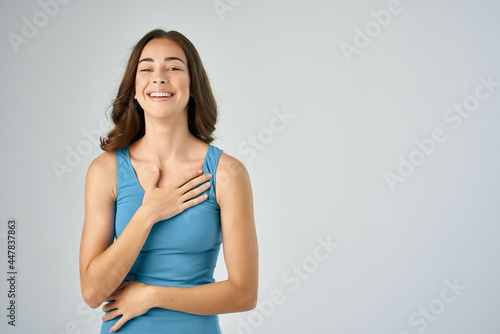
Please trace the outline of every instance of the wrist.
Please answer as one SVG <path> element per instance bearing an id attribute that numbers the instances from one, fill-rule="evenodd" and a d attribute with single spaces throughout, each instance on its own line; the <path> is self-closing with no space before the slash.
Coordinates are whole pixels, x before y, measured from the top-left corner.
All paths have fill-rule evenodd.
<path id="1" fill-rule="evenodd" d="M 157 287 L 153 285 L 148 285 L 147 288 L 145 295 L 146 299 L 146 303 L 149 309 L 156 307 L 158 307 L 157 300 L 157 294 L 158 294 L 156 290 Z"/>
<path id="2" fill-rule="evenodd" d="M 141 205 L 137 211 L 137 213 L 140 217 L 140 220 L 151 227 L 152 227 L 157 221 L 150 210 L 148 210 L 145 206 Z"/>

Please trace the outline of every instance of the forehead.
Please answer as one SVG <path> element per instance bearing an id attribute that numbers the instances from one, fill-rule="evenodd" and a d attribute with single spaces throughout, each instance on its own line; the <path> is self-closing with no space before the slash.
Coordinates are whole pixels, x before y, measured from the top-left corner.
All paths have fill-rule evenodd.
<path id="1" fill-rule="evenodd" d="M 167 57 L 177 57 L 183 60 L 187 65 L 187 60 L 183 50 L 177 43 L 169 39 L 163 38 L 159 39 L 154 39 L 148 42 L 144 47 L 141 53 L 140 60 L 144 58 L 151 58 L 157 61 L 162 60 Z"/>

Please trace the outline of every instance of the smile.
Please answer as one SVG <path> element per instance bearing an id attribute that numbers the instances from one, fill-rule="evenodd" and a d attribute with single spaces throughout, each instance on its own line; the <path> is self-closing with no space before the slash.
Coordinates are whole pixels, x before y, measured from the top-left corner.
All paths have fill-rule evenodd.
<path id="1" fill-rule="evenodd" d="M 153 92 L 147 93 L 148 96 L 153 99 L 167 99 L 173 97 L 175 94 L 171 92 L 165 91 L 155 91 Z"/>

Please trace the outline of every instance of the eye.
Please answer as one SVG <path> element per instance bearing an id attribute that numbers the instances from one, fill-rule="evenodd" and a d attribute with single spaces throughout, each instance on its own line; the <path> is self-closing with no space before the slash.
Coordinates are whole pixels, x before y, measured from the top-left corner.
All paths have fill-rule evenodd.
<path id="1" fill-rule="evenodd" d="M 167 69 L 169 71 L 176 71 L 181 69 L 176 67 L 172 67 Z"/>
<path id="2" fill-rule="evenodd" d="M 150 72 L 151 70 L 152 69 L 145 68 L 140 70 L 142 72 Z"/>

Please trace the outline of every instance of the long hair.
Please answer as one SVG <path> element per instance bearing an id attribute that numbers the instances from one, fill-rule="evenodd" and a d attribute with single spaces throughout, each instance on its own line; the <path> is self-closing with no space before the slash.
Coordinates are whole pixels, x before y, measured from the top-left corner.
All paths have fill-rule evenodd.
<path id="1" fill-rule="evenodd" d="M 217 120 L 217 105 L 205 70 L 198 52 L 192 43 L 183 35 L 176 31 L 166 31 L 159 29 L 155 29 L 146 34 L 134 47 L 129 58 L 123 78 L 118 90 L 117 96 L 112 103 L 111 119 L 115 126 L 109 132 L 106 139 L 100 137 L 101 149 L 105 151 L 116 151 L 121 149 L 144 136 L 145 128 L 144 111 L 135 98 L 135 83 L 137 68 L 140 56 L 146 44 L 153 39 L 164 38 L 176 42 L 184 52 L 187 58 L 187 64 L 190 80 L 190 92 L 193 96 L 188 101 L 188 129 L 196 137 L 209 144 L 214 140 L 213 134 Z"/>

